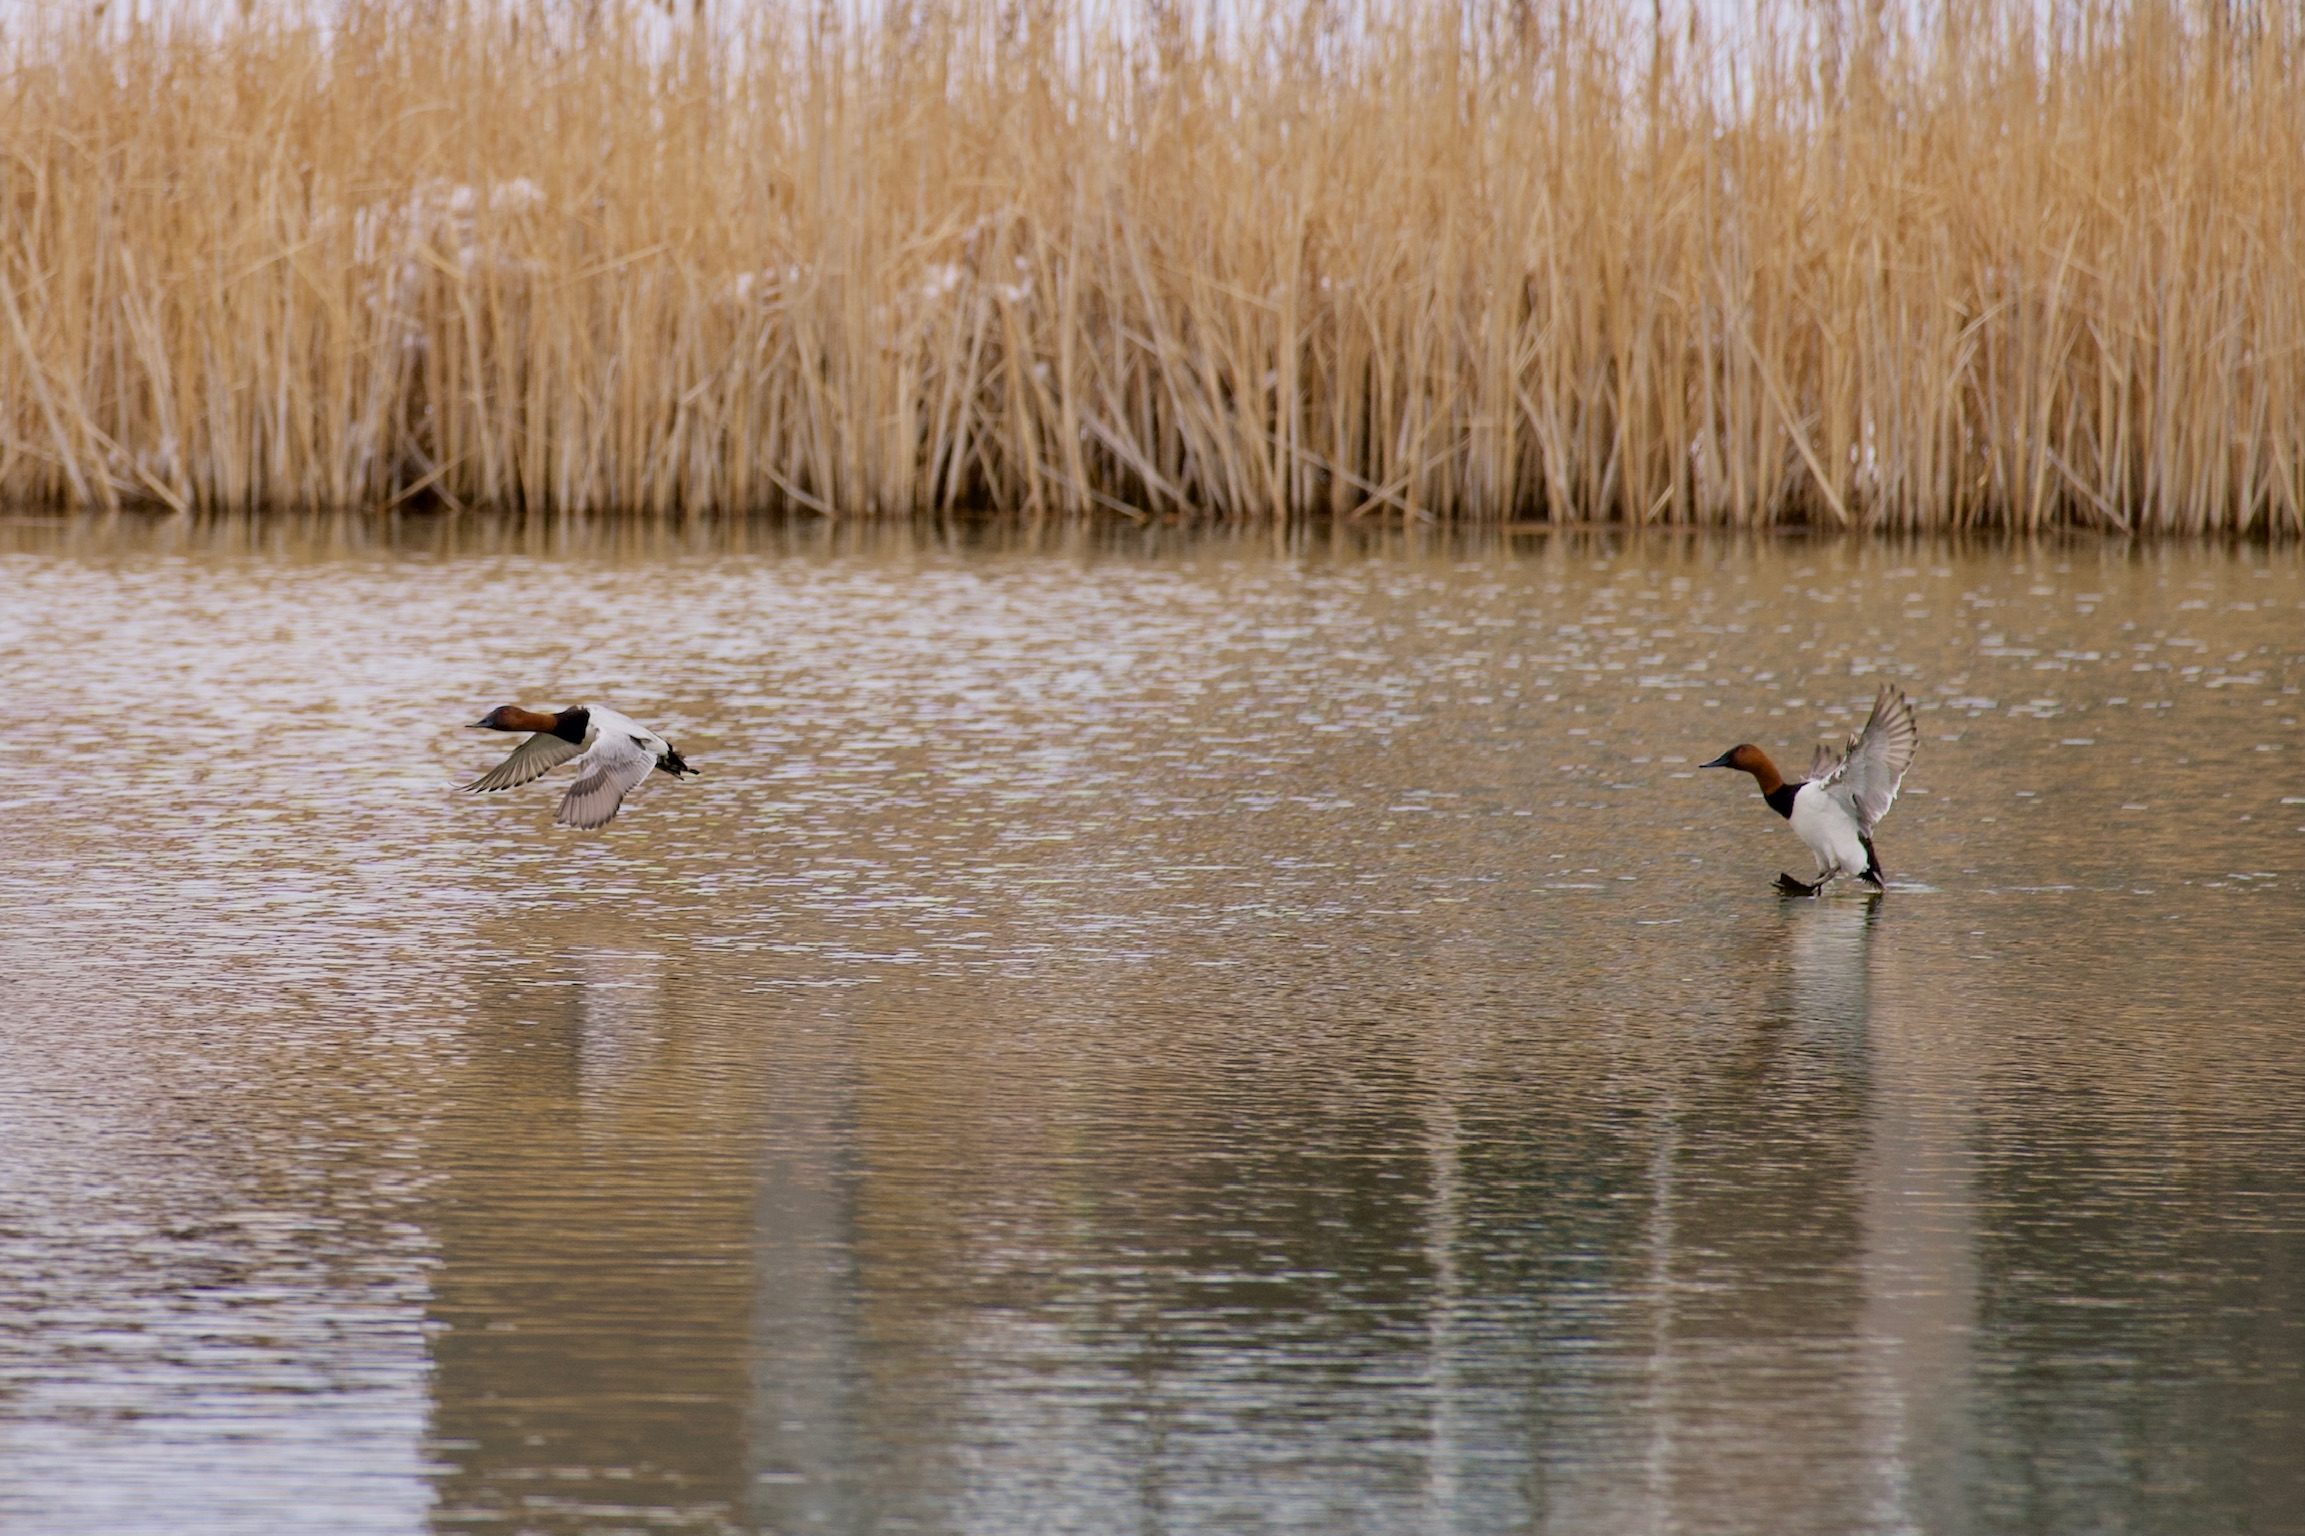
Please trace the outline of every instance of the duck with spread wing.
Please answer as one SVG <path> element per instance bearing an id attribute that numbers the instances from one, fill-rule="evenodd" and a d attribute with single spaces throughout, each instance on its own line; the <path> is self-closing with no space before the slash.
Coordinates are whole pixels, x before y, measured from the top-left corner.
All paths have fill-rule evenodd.
<path id="1" fill-rule="evenodd" d="M 1818 878 L 1811 883 L 1780 873 L 1777 888 L 1788 895 L 1814 896 L 1838 876 L 1851 875 L 1880 889 L 1886 888 L 1871 832 L 1892 806 L 1919 741 L 1917 719 L 1911 701 L 1893 685 L 1882 685 L 1865 726 L 1841 746 L 1820 744 L 1806 780 L 1788 782 L 1760 747 L 1743 742 L 1703 766 L 1735 769 L 1753 775 L 1769 807 L 1785 818 L 1817 860 Z"/>

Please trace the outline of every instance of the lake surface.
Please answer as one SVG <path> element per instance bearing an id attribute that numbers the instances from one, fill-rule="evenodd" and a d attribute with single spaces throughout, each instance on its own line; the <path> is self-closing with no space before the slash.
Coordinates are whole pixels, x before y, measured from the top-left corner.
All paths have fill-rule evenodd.
<path id="1" fill-rule="evenodd" d="M 203 525 L 14 519 L 0 538 L 0 1529 L 10 1533 L 441 1532 L 2291 1532 L 2305 1525 L 2305 563 L 2296 549 L 1742 540 L 1569 533 L 1418 538 L 519 527 L 420 520 Z M 1693 767 L 1746 738 L 1793 762 L 1858 722 L 1883 677 L 1922 705 L 1919 760 L 1878 840 L 1891 891 L 1787 902 L 1769 884 L 1808 857 L 1744 778 Z M 462 727 L 495 703 L 608 702 L 664 730 L 705 776 L 646 785 L 599 835 L 550 824 L 566 775 L 494 797 L 456 792 L 510 744 Z"/>

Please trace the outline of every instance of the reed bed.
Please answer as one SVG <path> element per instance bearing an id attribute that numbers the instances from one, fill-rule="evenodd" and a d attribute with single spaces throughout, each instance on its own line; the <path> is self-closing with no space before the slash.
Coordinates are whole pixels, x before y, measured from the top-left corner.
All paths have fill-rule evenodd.
<path id="1" fill-rule="evenodd" d="M 1224 5 L 889 4 L 857 16 L 800 6 L 736 13 L 378 0 L 316 12 L 251 3 L 231 11 L 41 13 L 0 38 L 0 497 L 215 509 L 509 506 L 544 511 L 931 513 L 968 509 L 1273 520 L 1315 517 L 2280 533 L 2305 531 L 2305 33 L 2285 9 L 2168 2 L 1765 8 L 1733 36 L 1692 15 L 1576 3 Z"/>

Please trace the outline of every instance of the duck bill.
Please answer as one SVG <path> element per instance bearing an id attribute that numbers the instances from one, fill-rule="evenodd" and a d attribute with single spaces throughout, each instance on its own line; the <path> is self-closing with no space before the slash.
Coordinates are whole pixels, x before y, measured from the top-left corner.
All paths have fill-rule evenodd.
<path id="1" fill-rule="evenodd" d="M 1733 754 L 1733 748 L 1731 753 L 1725 753 L 1713 760 L 1697 765 L 1701 768 L 1728 768 L 1733 766 L 1729 759 Z"/>

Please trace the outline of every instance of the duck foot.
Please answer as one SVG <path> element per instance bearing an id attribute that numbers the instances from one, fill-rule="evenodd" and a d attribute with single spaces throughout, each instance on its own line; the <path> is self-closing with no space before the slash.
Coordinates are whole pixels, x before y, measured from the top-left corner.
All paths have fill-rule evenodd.
<path id="1" fill-rule="evenodd" d="M 1782 895 L 1800 897 L 1815 897 L 1821 890 L 1825 882 L 1821 880 L 1814 883 L 1807 883 L 1800 881 L 1788 874 L 1781 872 L 1777 878 L 1775 889 Z"/>

